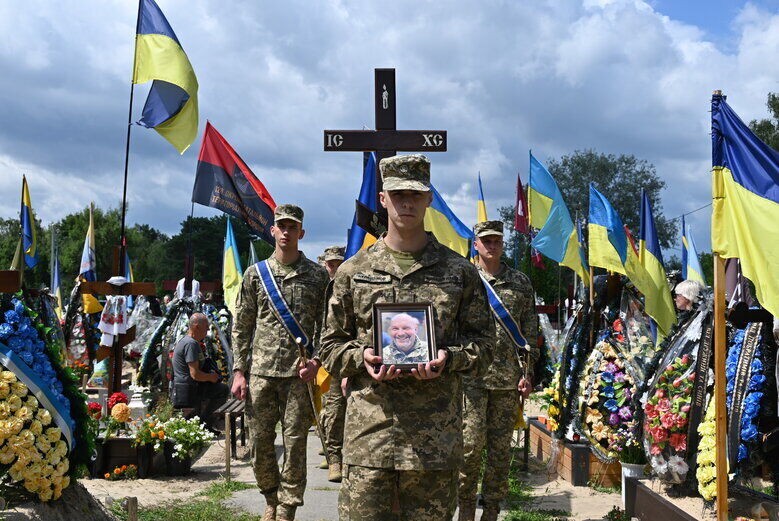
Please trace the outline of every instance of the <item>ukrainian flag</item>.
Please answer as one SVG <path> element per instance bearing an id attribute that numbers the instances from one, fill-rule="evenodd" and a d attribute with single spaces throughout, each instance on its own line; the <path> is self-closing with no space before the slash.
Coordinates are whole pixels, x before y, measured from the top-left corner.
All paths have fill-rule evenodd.
<path id="1" fill-rule="evenodd" d="M 136 39 L 133 83 L 138 84 L 153 80 L 139 124 L 148 128 L 153 128 L 183 154 L 196 138 L 198 127 L 198 106 L 197 99 L 198 83 L 193 69 L 176 35 L 162 12 L 154 0 L 140 0 Z"/>
<path id="2" fill-rule="evenodd" d="M 56 303 L 55 310 L 58 318 L 62 318 L 63 303 L 62 296 L 60 273 L 60 264 L 58 252 L 56 252 L 54 257 L 51 278 L 51 293 L 54 295 Z"/>
<path id="3" fill-rule="evenodd" d="M 224 244 L 223 274 L 222 276 L 224 301 L 231 313 L 235 316 L 236 311 L 235 306 L 237 297 L 241 287 L 243 274 L 238 253 L 237 244 L 234 235 L 230 217 L 228 215 L 227 220 L 226 236 Z"/>
<path id="4" fill-rule="evenodd" d="M 478 176 L 478 180 L 479 198 L 477 202 L 477 222 L 484 222 L 488 220 L 486 206 L 481 179 L 479 172 Z"/>
<path id="5" fill-rule="evenodd" d="M 627 240 L 622 221 L 607 199 L 590 183 L 588 236 L 589 248 L 589 264 L 626 275 L 625 264 L 627 260 Z"/>
<path id="6" fill-rule="evenodd" d="M 541 229 L 531 242 L 531 246 L 546 256 L 562 265 L 570 268 L 575 272 L 587 283 L 589 268 L 583 254 L 582 242 L 558 187 L 548 170 L 530 153 L 530 173 L 528 185 L 528 193 L 530 212 L 530 225 Z"/>
<path id="7" fill-rule="evenodd" d="M 23 176 L 22 196 L 21 207 L 22 245 L 25 263 L 28 268 L 32 268 L 36 266 L 38 262 L 37 245 L 37 239 L 35 227 L 35 220 L 28 188 L 26 177 Z"/>
<path id="8" fill-rule="evenodd" d="M 92 206 L 90 204 L 89 224 L 82 252 L 82 256 L 77 280 L 91 282 L 96 281 L 95 237 Z M 94 296 L 89 294 L 82 294 L 84 312 L 88 314 L 102 311 L 102 306 Z"/>
<path id="9" fill-rule="evenodd" d="M 696 246 L 691 232 L 685 222 L 684 216 L 682 216 L 682 277 L 686 280 L 694 280 L 704 285 L 706 284 L 703 275 L 703 271 L 699 259 Z"/>
<path id="10" fill-rule="evenodd" d="M 724 258 L 739 258 L 744 275 L 754 283 L 758 300 L 767 311 L 774 315 L 779 315 L 779 243 L 776 226 L 779 221 L 779 153 L 758 139 L 740 119 L 725 101 L 726 97 L 716 93 L 712 98 L 712 148 L 713 184 L 712 250 Z"/>
<path id="11" fill-rule="evenodd" d="M 129 255 L 129 253 L 125 252 L 125 273 L 124 278 L 129 282 L 134 282 L 134 276 L 132 266 Z M 127 296 L 127 302 L 128 308 L 134 307 L 134 296 Z"/>
<path id="12" fill-rule="evenodd" d="M 639 236 L 640 244 L 640 261 L 652 283 L 648 286 L 646 291 L 641 290 L 645 297 L 645 312 L 656 321 L 661 337 L 666 336 L 676 322 L 676 315 L 675 308 L 668 285 L 661 251 L 650 200 L 646 192 L 642 189 L 642 202 L 640 214 L 640 232 Z"/>
<path id="13" fill-rule="evenodd" d="M 374 212 L 377 212 L 376 171 L 376 156 L 372 151 L 369 155 L 364 167 L 363 178 L 360 191 L 358 201 Z M 357 216 L 355 212 L 352 224 L 347 237 L 347 244 L 345 252 L 345 259 L 348 259 L 362 249 L 367 247 L 376 242 L 377 238 L 369 234 L 357 224 Z"/>
<path id="14" fill-rule="evenodd" d="M 431 204 L 426 211 L 424 219 L 424 226 L 426 231 L 432 232 L 440 243 L 448 247 L 463 256 L 467 258 L 470 250 L 470 246 L 474 238 L 472 230 L 459 220 L 445 202 L 435 188 L 431 185 L 431 190 L 433 197 Z"/>

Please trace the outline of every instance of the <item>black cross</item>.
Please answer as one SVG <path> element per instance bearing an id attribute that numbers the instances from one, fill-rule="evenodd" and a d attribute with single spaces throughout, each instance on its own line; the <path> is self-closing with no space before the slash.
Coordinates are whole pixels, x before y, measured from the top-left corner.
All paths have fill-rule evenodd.
<path id="1" fill-rule="evenodd" d="M 384 158 L 396 155 L 398 151 L 411 152 L 445 152 L 447 148 L 447 132 L 443 130 L 396 130 L 396 120 L 395 69 L 375 69 L 375 130 L 324 130 L 324 151 L 358 151 L 367 152 L 374 151 L 376 155 L 376 181 L 377 193 L 382 191 L 382 183 L 378 167 L 379 162 Z M 386 222 L 386 212 L 380 209 L 378 217 L 358 203 L 357 208 L 358 224 L 372 234 L 377 236 L 377 228 L 374 224 L 377 220 Z"/>

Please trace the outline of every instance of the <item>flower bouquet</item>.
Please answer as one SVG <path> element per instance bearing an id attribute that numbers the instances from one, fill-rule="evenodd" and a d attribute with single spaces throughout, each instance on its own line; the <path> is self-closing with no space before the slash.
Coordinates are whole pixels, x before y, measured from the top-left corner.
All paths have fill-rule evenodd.
<path id="1" fill-rule="evenodd" d="M 666 366 L 661 373 L 654 389 L 644 407 L 645 420 L 644 427 L 645 445 L 652 457 L 651 462 L 654 473 L 661 477 L 679 483 L 684 479 L 689 469 L 686 462 L 688 426 L 691 407 L 691 400 L 695 379 L 692 355 L 685 354 Z"/>
<path id="2" fill-rule="evenodd" d="M 70 370 L 63 367 L 61 356 L 63 346 L 61 333 L 54 331 L 58 323 L 48 324 L 42 316 L 27 305 L 20 294 L 14 297 L 0 296 L 0 494 L 7 502 L 25 497 L 47 501 L 58 498 L 88 460 L 94 448 L 94 426 L 87 413 L 85 396 L 77 389 L 78 382 Z"/>
<path id="3" fill-rule="evenodd" d="M 585 383 L 580 399 L 580 431 L 590 441 L 593 452 L 603 461 L 614 461 L 620 454 L 613 449 L 613 438 L 620 432 L 632 432 L 635 426 L 634 413 L 631 405 L 633 396 L 636 392 L 635 381 L 629 372 L 627 361 L 616 345 L 605 338 L 598 343 L 588 359 L 585 375 Z"/>

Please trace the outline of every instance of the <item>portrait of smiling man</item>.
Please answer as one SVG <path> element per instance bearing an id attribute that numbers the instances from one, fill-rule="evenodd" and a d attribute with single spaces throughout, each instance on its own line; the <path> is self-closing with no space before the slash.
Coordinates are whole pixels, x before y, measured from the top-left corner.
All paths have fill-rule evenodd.
<path id="1" fill-rule="evenodd" d="M 387 332 L 392 341 L 382 349 L 382 355 L 385 364 L 427 363 L 429 360 L 428 345 L 426 341 L 420 339 L 419 334 L 420 320 L 406 313 L 399 313 L 391 318 Z"/>

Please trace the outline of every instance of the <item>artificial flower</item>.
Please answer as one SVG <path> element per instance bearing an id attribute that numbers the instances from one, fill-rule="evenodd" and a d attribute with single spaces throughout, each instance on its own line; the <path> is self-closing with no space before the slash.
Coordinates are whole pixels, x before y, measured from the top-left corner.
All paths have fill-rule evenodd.
<path id="1" fill-rule="evenodd" d="M 684 459 L 678 456 L 674 455 L 668 459 L 668 469 L 673 472 L 681 476 L 685 475 L 689 469 L 687 464 Z"/>
<path id="2" fill-rule="evenodd" d="M 659 455 L 655 455 L 650 459 L 651 466 L 657 475 L 662 475 L 666 473 L 668 468 L 667 462 L 663 457 Z"/>
<path id="3" fill-rule="evenodd" d="M 715 470 L 713 466 L 699 466 L 696 471 L 696 476 L 699 482 L 703 484 L 707 483 L 715 478 L 716 474 Z"/>
<path id="4" fill-rule="evenodd" d="M 586 411 L 586 423 L 592 424 L 598 422 L 603 416 L 601 412 L 596 409 L 593 409 L 587 406 Z"/>
<path id="5" fill-rule="evenodd" d="M 670 436 L 669 440 L 669 444 L 677 451 L 685 451 L 687 447 L 686 440 L 687 442 L 687 434 L 675 433 Z"/>
<path id="6" fill-rule="evenodd" d="M 125 403 L 121 402 L 117 402 L 111 409 L 111 416 L 117 421 L 121 423 L 127 422 L 130 418 L 130 410 L 129 406 Z"/>
<path id="7" fill-rule="evenodd" d="M 591 431 L 592 435 L 599 441 L 604 439 L 608 437 L 608 428 L 601 422 L 597 422 L 592 426 Z"/>
<path id="8" fill-rule="evenodd" d="M 604 403 L 604 407 L 608 410 L 612 412 L 616 411 L 619 409 L 619 405 L 617 401 L 612 398 L 608 400 Z"/>
<path id="9" fill-rule="evenodd" d="M 715 464 L 716 457 L 716 453 L 714 447 L 709 449 L 700 451 L 697 456 L 697 463 L 700 465 L 711 465 Z"/>

